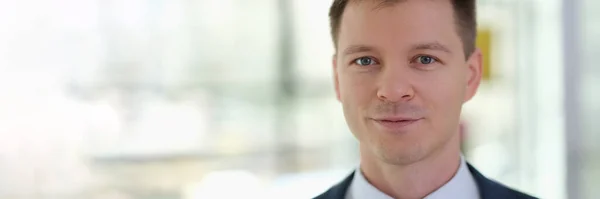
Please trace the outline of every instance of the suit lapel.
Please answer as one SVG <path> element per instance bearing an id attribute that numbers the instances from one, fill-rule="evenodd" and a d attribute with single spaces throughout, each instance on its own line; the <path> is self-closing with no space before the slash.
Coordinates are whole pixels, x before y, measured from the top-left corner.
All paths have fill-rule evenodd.
<path id="1" fill-rule="evenodd" d="M 353 172 L 348 176 L 341 182 L 337 184 L 328 190 L 324 193 L 314 198 L 315 199 L 344 199 L 347 191 L 352 181 L 354 174 L 354 172 Z"/>
<path id="2" fill-rule="evenodd" d="M 531 197 L 518 192 L 512 190 L 494 181 L 487 178 L 475 169 L 472 165 L 468 164 L 468 167 L 471 173 L 477 184 L 479 192 L 481 199 L 493 199 L 516 198 L 529 198 Z"/>

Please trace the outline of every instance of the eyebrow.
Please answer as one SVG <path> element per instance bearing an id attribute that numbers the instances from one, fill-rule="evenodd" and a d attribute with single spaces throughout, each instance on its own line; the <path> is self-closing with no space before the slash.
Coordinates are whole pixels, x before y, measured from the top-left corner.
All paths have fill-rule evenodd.
<path id="1" fill-rule="evenodd" d="M 448 48 L 442 44 L 438 42 L 432 42 L 430 43 L 423 43 L 414 45 L 411 49 L 414 50 L 431 50 L 442 51 L 447 53 L 452 54 L 452 51 Z"/>
<path id="2" fill-rule="evenodd" d="M 442 44 L 438 42 L 430 42 L 428 43 L 422 43 L 416 44 L 411 47 L 411 50 L 429 50 L 442 51 L 447 53 L 452 54 L 452 51 L 448 48 Z M 357 53 L 367 52 L 371 52 L 376 50 L 372 47 L 363 45 L 353 45 L 348 47 L 343 51 L 343 55 L 349 55 Z"/>
<path id="3" fill-rule="evenodd" d="M 353 45 L 347 48 L 343 51 L 343 55 L 348 55 L 357 53 L 368 52 L 375 51 L 373 47 L 366 46 L 362 45 Z"/>

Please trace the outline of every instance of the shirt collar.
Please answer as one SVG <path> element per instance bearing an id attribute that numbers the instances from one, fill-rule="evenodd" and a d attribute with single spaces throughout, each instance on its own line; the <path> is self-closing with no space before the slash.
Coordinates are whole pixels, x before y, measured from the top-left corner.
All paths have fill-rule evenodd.
<path id="1" fill-rule="evenodd" d="M 450 198 L 473 199 L 479 199 L 479 195 L 476 183 L 469 170 L 466 162 L 462 156 L 461 157 L 460 165 L 455 175 L 451 180 L 435 191 L 426 196 L 424 199 L 443 199 Z M 382 192 L 369 183 L 363 175 L 359 167 L 354 174 L 353 180 L 346 195 L 346 199 L 361 199 L 365 198 L 374 199 L 394 199 Z"/>

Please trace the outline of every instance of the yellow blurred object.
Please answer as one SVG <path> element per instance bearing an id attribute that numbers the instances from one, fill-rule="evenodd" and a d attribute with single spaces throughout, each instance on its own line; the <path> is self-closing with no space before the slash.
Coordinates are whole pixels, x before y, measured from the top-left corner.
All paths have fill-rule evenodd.
<path id="1" fill-rule="evenodd" d="M 483 28 L 479 28 L 477 32 L 476 46 L 481 50 L 483 57 L 483 61 L 482 59 L 483 65 L 483 71 L 482 78 L 484 81 L 488 81 L 491 79 L 492 73 L 492 67 L 491 63 L 492 57 L 491 58 L 492 44 L 492 37 L 493 37 L 491 28 L 487 28 L 485 27 Z"/>

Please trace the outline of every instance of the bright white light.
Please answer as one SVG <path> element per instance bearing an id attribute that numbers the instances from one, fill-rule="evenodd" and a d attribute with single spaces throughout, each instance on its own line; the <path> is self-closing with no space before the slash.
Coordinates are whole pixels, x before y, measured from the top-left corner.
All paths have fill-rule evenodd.
<path id="1" fill-rule="evenodd" d="M 125 138 L 127 144 L 123 145 L 124 149 L 127 153 L 142 154 L 174 153 L 192 151 L 203 147 L 204 136 L 208 125 L 204 122 L 207 120 L 202 112 L 191 102 L 172 103 L 161 99 L 153 99 L 141 102 L 143 108 L 137 121 L 134 125 L 133 132 L 130 137 Z"/>
<path id="2" fill-rule="evenodd" d="M 487 144 L 477 147 L 473 151 L 473 160 L 476 162 L 479 169 L 488 176 L 494 178 L 501 176 L 504 169 L 507 168 L 508 160 L 509 160 L 507 152 L 505 148 L 501 143 L 497 142 L 492 142 L 494 143 Z"/>
<path id="3" fill-rule="evenodd" d="M 210 173 L 199 183 L 188 186 L 184 191 L 184 199 L 195 199 L 218 198 L 222 199 L 257 198 L 261 198 L 263 190 L 260 180 L 256 175 L 246 171 L 219 171 Z"/>

